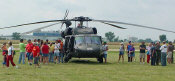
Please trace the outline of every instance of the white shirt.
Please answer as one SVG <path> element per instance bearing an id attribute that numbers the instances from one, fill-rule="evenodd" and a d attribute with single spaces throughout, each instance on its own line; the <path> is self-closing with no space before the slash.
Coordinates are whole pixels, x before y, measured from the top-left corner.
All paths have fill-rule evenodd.
<path id="1" fill-rule="evenodd" d="M 54 52 L 58 53 L 58 51 L 59 53 L 60 43 L 56 44 L 55 42 L 55 47 L 53 48 L 55 48 Z"/>
<path id="2" fill-rule="evenodd" d="M 108 45 L 103 45 L 103 48 L 104 52 L 102 53 L 107 54 L 107 50 L 106 52 Z"/>
<path id="3" fill-rule="evenodd" d="M 167 45 L 165 44 L 160 47 L 161 52 L 167 52 Z"/>
<path id="4" fill-rule="evenodd" d="M 8 49 L 8 55 L 12 55 L 12 51 L 14 50 L 13 46 L 10 46 Z"/>
<path id="5" fill-rule="evenodd" d="M 148 46 L 146 48 L 148 52 L 149 50 L 149 55 L 151 55 L 151 48 L 152 47 Z"/>

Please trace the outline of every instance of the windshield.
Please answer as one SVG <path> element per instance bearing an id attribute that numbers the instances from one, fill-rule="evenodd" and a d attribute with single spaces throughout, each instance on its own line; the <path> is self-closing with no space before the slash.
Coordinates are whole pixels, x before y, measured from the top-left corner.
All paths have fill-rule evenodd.
<path id="1" fill-rule="evenodd" d="M 101 41 L 100 37 L 94 36 L 84 36 L 86 37 L 82 36 L 80 37 L 75 37 L 75 44 L 80 44 L 84 43 L 89 44 L 96 44 L 101 45 Z"/>

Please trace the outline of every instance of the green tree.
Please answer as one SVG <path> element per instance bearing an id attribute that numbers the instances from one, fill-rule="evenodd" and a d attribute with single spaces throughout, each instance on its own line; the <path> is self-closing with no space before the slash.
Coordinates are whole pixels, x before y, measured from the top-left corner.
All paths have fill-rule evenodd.
<path id="1" fill-rule="evenodd" d="M 16 32 L 15 31 L 12 35 L 13 38 L 11 39 L 16 40 L 20 40 L 21 38 L 21 37 L 20 33 Z"/>
<path id="2" fill-rule="evenodd" d="M 160 35 L 159 38 L 161 42 L 166 41 L 166 35 L 164 34 L 162 35 Z"/>
<path id="3" fill-rule="evenodd" d="M 175 39 L 174 42 L 175 44 Z"/>
<path id="4" fill-rule="evenodd" d="M 139 39 L 138 42 L 144 42 L 146 40 L 142 39 Z"/>
<path id="5" fill-rule="evenodd" d="M 115 37 L 114 33 L 112 32 L 109 32 L 105 33 L 105 37 L 107 38 L 107 41 L 108 39 L 111 43 Z"/>

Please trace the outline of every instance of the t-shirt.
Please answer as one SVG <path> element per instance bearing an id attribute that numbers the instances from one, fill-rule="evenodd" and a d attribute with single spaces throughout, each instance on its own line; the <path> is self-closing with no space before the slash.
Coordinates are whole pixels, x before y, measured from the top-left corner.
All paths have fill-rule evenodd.
<path id="1" fill-rule="evenodd" d="M 56 44 L 55 42 L 54 52 L 58 53 L 60 48 L 60 43 Z"/>
<path id="2" fill-rule="evenodd" d="M 140 48 L 144 48 L 145 49 L 140 49 L 140 53 L 145 53 L 146 45 L 140 45 Z"/>
<path id="3" fill-rule="evenodd" d="M 52 45 L 51 47 L 50 45 L 49 52 L 54 52 L 54 45 Z"/>
<path id="4" fill-rule="evenodd" d="M 119 51 L 124 51 L 124 45 L 121 45 Z"/>
<path id="5" fill-rule="evenodd" d="M 21 43 L 19 44 L 20 52 L 25 52 L 25 47 L 27 46 L 23 43 Z"/>
<path id="6" fill-rule="evenodd" d="M 108 45 L 103 45 L 103 48 L 104 52 L 102 53 L 107 54 L 107 49 Z"/>
<path id="7" fill-rule="evenodd" d="M 33 55 L 33 57 L 36 57 L 38 52 L 39 53 L 40 53 L 40 49 L 39 46 L 34 46 L 32 51 Z M 39 56 L 39 55 L 38 54 L 38 56 Z"/>
<path id="8" fill-rule="evenodd" d="M 151 54 L 154 53 L 153 55 L 157 54 L 156 53 L 156 48 L 157 47 L 153 46 L 151 48 Z"/>
<path id="9" fill-rule="evenodd" d="M 149 46 L 146 48 L 149 54 L 147 55 L 151 55 L 151 47 Z"/>
<path id="10" fill-rule="evenodd" d="M 163 45 L 162 45 L 160 49 L 162 53 L 163 52 L 167 52 L 167 45 L 165 44 Z"/>
<path id="11" fill-rule="evenodd" d="M 174 46 L 172 45 L 168 45 L 168 48 L 170 52 L 173 52 L 174 48 Z"/>
<path id="12" fill-rule="evenodd" d="M 8 49 L 8 55 L 12 55 L 12 51 L 14 50 L 13 46 L 10 46 Z"/>
<path id="13" fill-rule="evenodd" d="M 132 55 L 135 51 L 135 48 L 133 47 L 131 47 L 129 51 L 133 51 L 131 53 Z"/>
<path id="14" fill-rule="evenodd" d="M 132 46 L 130 44 L 128 45 L 127 46 L 127 50 L 129 51 Z"/>
<path id="15" fill-rule="evenodd" d="M 49 46 L 47 45 L 43 45 L 42 48 L 42 53 L 45 54 L 49 54 Z"/>
<path id="16" fill-rule="evenodd" d="M 27 52 L 30 53 L 32 52 L 33 48 L 33 43 L 29 43 L 31 44 L 27 44 L 26 49 Z"/>

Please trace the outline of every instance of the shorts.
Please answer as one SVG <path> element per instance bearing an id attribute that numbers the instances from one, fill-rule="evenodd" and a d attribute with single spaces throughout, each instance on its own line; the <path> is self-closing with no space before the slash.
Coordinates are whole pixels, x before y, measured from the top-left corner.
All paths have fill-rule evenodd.
<path id="1" fill-rule="evenodd" d="M 33 60 L 33 54 L 27 52 L 28 61 L 29 60 Z"/>
<path id="2" fill-rule="evenodd" d="M 54 52 L 54 56 L 59 56 L 59 52 Z"/>
<path id="3" fill-rule="evenodd" d="M 50 55 L 48 54 L 43 54 L 43 57 L 48 57 Z"/>
<path id="4" fill-rule="evenodd" d="M 172 58 L 172 52 L 168 52 L 167 57 L 168 58 Z"/>
<path id="5" fill-rule="evenodd" d="M 34 57 L 34 64 L 38 64 L 39 58 L 40 57 Z"/>
<path id="6" fill-rule="evenodd" d="M 134 57 L 135 55 L 135 53 L 131 53 L 130 55 L 129 53 L 129 57 Z"/>
<path id="7" fill-rule="evenodd" d="M 145 53 L 140 53 L 140 58 L 145 58 Z"/>
<path id="8" fill-rule="evenodd" d="M 104 54 L 104 58 L 106 59 L 107 58 L 107 54 Z"/>
<path id="9" fill-rule="evenodd" d="M 120 55 L 124 55 L 124 51 L 120 51 L 119 54 Z"/>

